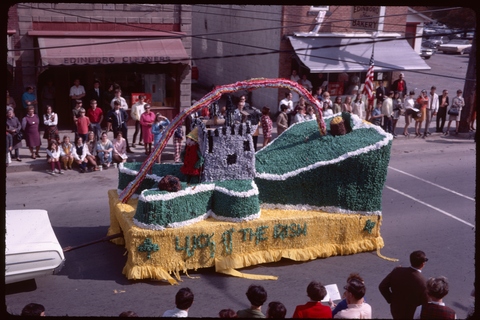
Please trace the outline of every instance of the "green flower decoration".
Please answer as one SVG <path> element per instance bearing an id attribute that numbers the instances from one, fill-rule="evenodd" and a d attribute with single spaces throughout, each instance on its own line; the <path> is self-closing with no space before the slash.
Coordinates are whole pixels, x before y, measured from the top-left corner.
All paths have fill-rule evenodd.
<path id="1" fill-rule="evenodd" d="M 366 222 L 365 226 L 363 230 L 368 232 L 370 234 L 372 233 L 372 229 L 373 229 L 376 223 L 377 222 L 374 222 L 369 219 Z"/>
<path id="2" fill-rule="evenodd" d="M 151 257 L 151 253 L 159 250 L 159 248 L 158 244 L 154 244 L 150 238 L 145 238 L 145 239 L 142 245 L 138 246 L 138 251 L 143 252 L 147 252 L 147 259 L 150 259 Z"/>

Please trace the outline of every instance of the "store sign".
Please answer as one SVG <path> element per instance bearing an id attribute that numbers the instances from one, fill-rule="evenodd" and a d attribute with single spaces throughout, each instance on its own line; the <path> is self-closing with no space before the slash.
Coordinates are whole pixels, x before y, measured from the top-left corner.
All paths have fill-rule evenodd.
<path id="1" fill-rule="evenodd" d="M 139 102 L 139 95 L 143 95 L 145 98 L 144 102 L 150 104 L 152 103 L 152 94 L 150 93 L 131 93 L 131 105 L 135 104 L 138 100 Z"/>
<path id="2" fill-rule="evenodd" d="M 170 61 L 172 59 L 168 56 L 149 56 L 145 57 L 73 57 L 63 58 L 63 65 L 80 65 L 103 64 L 118 64 L 141 63 L 165 63 Z"/>
<path id="3" fill-rule="evenodd" d="M 377 31 L 378 29 L 380 13 L 380 6 L 353 6 L 352 23 L 351 28 L 361 29 L 369 31 Z"/>

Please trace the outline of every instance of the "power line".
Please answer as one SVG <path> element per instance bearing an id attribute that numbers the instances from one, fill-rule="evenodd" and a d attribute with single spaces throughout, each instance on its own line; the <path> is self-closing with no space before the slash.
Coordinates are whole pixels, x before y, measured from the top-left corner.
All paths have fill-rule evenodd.
<path id="1" fill-rule="evenodd" d="M 205 34 L 209 36 L 216 35 L 237 33 L 254 32 L 261 31 L 263 32 L 267 30 L 282 28 L 292 28 L 304 26 L 311 26 L 316 24 L 299 24 L 295 25 L 267 28 L 244 30 L 225 32 L 213 33 Z M 226 43 L 224 44 L 240 45 L 243 47 L 248 47 L 256 49 L 265 50 L 275 50 L 275 49 L 258 46 L 251 45 L 247 44 L 241 44 L 237 42 L 225 41 L 225 40 L 205 38 L 201 33 L 200 35 L 190 35 L 190 37 L 204 39 L 211 41 Z M 84 18 L 86 17 L 77 14 L 44 8 L 37 9 L 56 13 L 60 13 L 71 16 L 74 16 L 78 18 Z M 73 47 L 87 45 L 96 45 L 94 44 L 86 43 L 84 44 L 72 45 L 49 47 L 43 47 L 42 49 L 60 48 Z M 134 26 L 124 23 L 118 23 L 116 24 L 124 25 L 151 31 L 158 31 L 158 30 L 151 28 L 140 26 Z M 19 51 L 36 50 L 41 48 L 37 48 L 19 49 L 11 49 L 7 51 Z M 160 39 L 157 37 L 142 39 L 143 41 Z M 105 22 L 105 19 L 92 18 L 91 19 L 103 22 Z M 178 33 L 165 31 L 163 32 L 169 33 L 178 36 Z M 100 43 L 96 43 L 99 45 L 107 43 L 115 43 L 115 41 L 109 41 L 111 42 Z M 396 14 L 394 15 L 389 15 L 384 17 L 404 15 L 406 14 Z M 32 8 L 31 6 L 24 5 L 20 4 L 21 7 Z M 126 41 L 130 40 L 119 40 L 118 42 Z M 243 11 L 253 12 L 249 10 L 243 10 Z M 343 20 L 332 20 L 335 21 L 345 21 Z M 452 10 L 457 8 L 448 8 Z M 136 41 L 139 39 L 134 39 L 132 41 Z"/>
<path id="2" fill-rule="evenodd" d="M 393 39 L 380 39 L 372 40 L 356 43 L 347 44 L 343 45 L 327 45 L 319 47 L 301 48 L 296 50 L 292 49 L 280 50 L 272 50 L 265 52 L 255 53 L 235 54 L 216 56 L 201 57 L 197 58 L 193 58 L 190 60 L 199 61 L 203 60 L 222 59 L 249 57 L 262 56 L 274 54 L 288 53 L 293 54 L 297 53 L 298 51 L 322 49 L 344 47 L 342 46 L 353 45 L 370 44 L 381 42 L 386 42 L 393 41 L 399 38 L 395 38 Z M 315 55 L 310 54 L 309 56 L 315 58 L 321 58 L 327 60 L 347 62 L 359 65 L 369 66 L 368 62 L 363 63 L 361 62 L 350 60 L 341 60 L 341 59 Z M 445 78 L 453 79 L 458 80 L 466 80 L 466 78 L 451 76 L 443 74 L 433 74 L 416 70 L 417 71 L 408 71 L 410 72 L 432 76 L 441 76 Z M 378 67 L 382 67 L 385 66 L 377 62 L 374 64 Z M 178 60 L 172 59 L 171 62 L 178 62 L 184 60 Z M 37 67 L 32 68 L 45 68 L 44 67 Z M 136 41 L 135 39 L 130 41 Z M 28 66 L 23 68 L 29 68 Z"/>
<path id="3" fill-rule="evenodd" d="M 306 23 L 302 24 L 286 25 L 276 27 L 252 29 L 231 31 L 212 33 L 205 34 L 187 35 L 185 37 L 205 39 L 217 42 L 221 42 L 226 44 L 239 45 L 243 47 L 249 47 L 257 49 L 272 49 L 270 48 L 260 47 L 247 44 L 242 44 L 225 40 L 204 38 L 205 36 L 228 35 L 239 33 L 264 32 L 268 30 L 272 30 L 290 28 L 295 28 L 307 26 L 311 27 L 317 25 L 317 23 Z M 73 16 L 79 18 L 89 18 L 81 15 L 45 8 L 36 8 L 37 10 L 41 10 Z M 115 23 L 117 24 L 136 28 L 144 30 L 155 31 L 159 31 L 155 29 L 142 26 L 135 26 L 125 23 Z M 427 12 L 451 10 L 460 9 L 460 7 L 451 7 L 453 8 L 448 8 L 433 10 L 427 10 L 422 12 Z M 388 17 L 408 15 L 408 13 L 403 14 L 385 15 L 382 17 Z M 95 18 L 90 18 L 92 20 L 109 23 L 103 19 Z M 351 20 L 330 20 L 329 23 L 349 21 Z M 239 11 L 245 11 L 253 13 L 257 11 L 239 9 Z M 28 8 L 32 8 L 33 7 L 22 4 L 18 5 Z M 224 15 L 225 16 L 238 18 L 238 16 Z M 213 7 L 217 9 L 227 9 L 219 7 Z M 191 9 L 190 13 L 195 13 Z M 170 10 L 165 10 L 163 12 L 167 12 Z M 249 17 L 240 17 L 244 19 Z M 257 20 L 266 20 L 261 18 Z M 393 26 L 397 24 L 389 24 Z M 168 33 L 170 31 L 163 31 Z M 174 34 L 176 33 L 172 32 L 170 33 Z"/>
<path id="4" fill-rule="evenodd" d="M 296 50 L 279 50 L 263 47 L 244 44 L 240 44 L 236 42 L 225 41 L 217 39 L 211 39 L 203 37 L 204 35 L 187 35 L 186 37 L 205 39 L 211 41 L 219 42 L 236 45 L 240 45 L 243 47 L 249 47 L 262 50 L 270 50 L 266 52 L 261 52 L 241 54 L 224 55 L 218 56 L 192 58 L 192 60 L 197 60 L 220 59 L 245 57 L 254 56 L 260 56 L 273 54 L 288 53 L 295 54 Z M 268 28 L 221 32 L 214 34 L 210 33 L 205 35 L 214 35 L 263 31 L 271 29 L 293 28 L 301 26 L 306 26 L 317 25 L 314 23 L 312 24 L 300 24 Z M 87 43 L 83 44 L 49 47 L 21 49 L 14 49 L 9 51 L 21 51 L 58 48 L 82 46 L 87 45 L 96 45 L 94 44 Z M 341 47 L 355 45 L 355 43 L 352 44 L 325 46 L 296 49 L 297 51 L 308 50 L 312 50 Z M 58 13 L 82 18 L 86 18 L 80 15 L 44 8 L 36 8 L 34 9 Z M 115 24 L 124 25 L 150 31 L 159 31 L 159 30 L 151 28 L 139 26 L 135 26 L 125 23 L 117 23 Z M 411 36 L 407 37 L 403 37 L 378 40 L 374 42 L 392 41 L 400 39 L 404 39 L 417 38 L 417 36 Z M 97 43 L 98 45 L 108 43 L 135 41 L 139 41 L 138 37 L 130 40 L 111 41 L 102 43 Z M 451 8 L 446 8 L 434 10 L 421 11 L 424 12 L 439 11 L 459 9 L 459 7 L 455 7 Z M 142 41 L 155 40 L 163 38 L 161 37 L 151 37 L 147 38 L 141 38 Z M 317 56 L 312 55 L 310 56 L 331 60 L 338 61 L 340 60 L 327 57 Z M 92 18 L 91 19 L 103 22 L 107 22 L 104 19 Z M 399 16 L 407 14 L 399 14 L 384 16 L 383 17 Z M 360 63 L 353 61 L 347 61 L 363 65 L 369 65 L 365 63 Z M 366 41 L 358 44 L 373 43 L 373 41 Z M 21 6 L 28 8 L 33 8 L 30 6 L 19 4 Z M 452 77 L 448 77 L 454 79 L 463 79 L 465 78 Z M 177 32 L 169 32 L 175 35 L 178 36 Z M 258 11 L 244 10 L 242 11 L 256 12 Z M 346 21 L 344 20 L 331 20 L 334 21 Z M 167 10 L 163 10 L 162 12 L 169 11 Z M 162 31 L 168 33 L 169 31 Z M 443 35 L 450 35 L 446 33 Z"/>

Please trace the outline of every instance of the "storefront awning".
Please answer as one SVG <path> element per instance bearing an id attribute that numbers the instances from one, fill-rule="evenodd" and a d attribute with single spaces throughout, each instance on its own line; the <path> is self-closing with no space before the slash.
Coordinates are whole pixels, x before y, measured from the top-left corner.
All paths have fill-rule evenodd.
<path id="1" fill-rule="evenodd" d="M 309 68 L 311 73 L 366 72 L 368 68 L 372 52 L 372 38 L 325 37 L 302 37 L 288 36 L 291 44 L 294 49 L 297 56 L 304 65 Z M 412 48 L 405 39 L 391 38 L 376 39 L 374 53 L 375 72 L 381 72 L 399 70 L 430 70 L 430 68 L 418 54 Z"/>
<path id="2" fill-rule="evenodd" d="M 180 38 L 151 38 L 147 37 L 143 38 L 127 37 L 96 37 L 92 38 L 78 37 L 43 37 L 39 36 L 38 41 L 40 52 L 42 66 L 77 65 L 93 65 L 132 64 L 163 64 L 174 63 L 189 64 L 190 58 L 187 54 Z"/>

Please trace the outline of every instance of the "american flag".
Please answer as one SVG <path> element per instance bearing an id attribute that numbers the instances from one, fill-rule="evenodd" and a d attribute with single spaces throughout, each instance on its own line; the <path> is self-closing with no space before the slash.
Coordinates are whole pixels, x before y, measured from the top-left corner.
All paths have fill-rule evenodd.
<path id="1" fill-rule="evenodd" d="M 368 100 L 373 100 L 374 98 L 374 82 L 373 84 L 374 78 L 374 52 L 372 47 L 372 54 L 370 59 L 369 66 L 366 77 L 363 93 L 367 95 Z"/>

